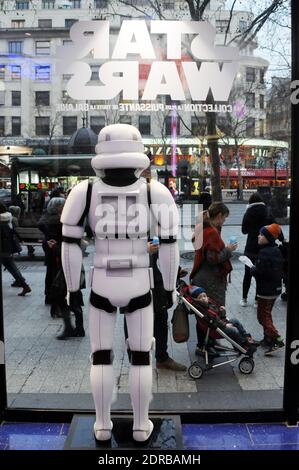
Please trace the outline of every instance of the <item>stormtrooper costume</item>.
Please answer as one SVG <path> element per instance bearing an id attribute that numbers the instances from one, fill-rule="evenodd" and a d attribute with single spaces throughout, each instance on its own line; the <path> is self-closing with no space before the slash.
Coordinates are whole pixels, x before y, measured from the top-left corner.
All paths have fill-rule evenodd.
<path id="1" fill-rule="evenodd" d="M 151 290 L 153 286 L 147 249 L 148 238 L 150 230 L 160 238 L 159 260 L 165 288 L 168 292 L 169 306 L 173 305 L 179 257 L 176 238 L 178 227 L 178 212 L 170 192 L 166 187 L 154 180 L 149 183 L 139 175 L 149 166 L 149 159 L 144 153 L 144 148 L 139 131 L 133 126 L 122 124 L 114 124 L 101 129 L 96 147 L 96 155 L 92 160 L 92 166 L 98 178 L 91 186 L 87 179 L 73 188 L 65 204 L 61 219 L 63 226 L 62 261 L 71 303 L 79 290 L 82 259 L 80 243 L 84 230 L 84 219 L 86 214 L 90 227 L 95 235 L 95 247 L 94 264 L 90 278 L 91 291 L 89 313 L 89 327 L 91 347 L 91 385 L 96 411 L 96 419 L 94 429 L 96 439 L 102 441 L 110 439 L 113 425 L 110 416 L 111 403 L 114 385 L 113 360 L 113 331 L 115 326 L 117 309 L 126 315 L 128 334 L 127 344 L 130 357 L 129 387 L 134 415 L 133 428 L 133 438 L 137 441 L 146 441 L 152 433 L 153 425 L 148 416 L 149 404 L 151 399 L 152 379 L 151 352 L 154 343 L 153 332 L 153 312 Z"/>

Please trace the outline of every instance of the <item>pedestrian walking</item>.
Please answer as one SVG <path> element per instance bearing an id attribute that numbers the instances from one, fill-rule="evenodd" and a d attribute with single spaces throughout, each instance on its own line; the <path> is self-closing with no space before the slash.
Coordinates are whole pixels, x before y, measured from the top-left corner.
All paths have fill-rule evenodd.
<path id="1" fill-rule="evenodd" d="M 15 281 L 12 285 L 12 287 L 22 287 L 22 291 L 17 296 L 24 296 L 32 291 L 25 279 L 21 274 L 19 270 L 14 261 L 13 254 L 18 251 L 18 247 L 14 239 L 14 234 L 12 222 L 12 215 L 7 209 L 4 204 L 0 203 L 0 225 L 1 241 L 0 239 L 1 247 L 0 254 L 1 262 L 5 268 L 9 271 L 12 276 L 14 277 Z"/>
<path id="2" fill-rule="evenodd" d="M 260 248 L 258 241 L 258 237 L 260 228 L 270 223 L 274 222 L 269 211 L 260 195 L 256 192 L 249 197 L 249 204 L 243 217 L 241 230 L 243 234 L 247 234 L 247 238 L 244 253 L 245 257 L 246 256 L 255 264 Z M 242 288 L 242 298 L 239 304 L 243 307 L 248 307 L 248 295 L 251 284 L 252 275 L 249 267 L 245 265 L 245 269 Z M 255 293 L 255 304 L 257 307 L 257 297 Z"/>

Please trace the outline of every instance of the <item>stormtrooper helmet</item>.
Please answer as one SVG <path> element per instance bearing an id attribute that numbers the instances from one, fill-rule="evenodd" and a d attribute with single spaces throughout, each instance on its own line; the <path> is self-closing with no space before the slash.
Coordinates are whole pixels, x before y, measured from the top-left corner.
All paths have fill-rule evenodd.
<path id="1" fill-rule="evenodd" d="M 139 130 L 133 126 L 126 124 L 114 124 L 104 127 L 100 132 L 98 138 L 98 142 L 95 148 L 97 154 L 92 160 L 91 165 L 98 176 L 103 176 L 105 169 L 112 169 L 131 168 L 135 169 L 135 174 L 138 178 L 144 169 L 145 170 L 150 164 L 149 158 L 144 153 L 144 148 Z"/>

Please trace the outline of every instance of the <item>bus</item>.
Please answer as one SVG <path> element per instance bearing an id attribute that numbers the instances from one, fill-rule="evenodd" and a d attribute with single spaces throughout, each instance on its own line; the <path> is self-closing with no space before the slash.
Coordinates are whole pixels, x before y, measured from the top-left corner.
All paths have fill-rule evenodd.
<path id="1" fill-rule="evenodd" d="M 11 196 L 12 204 L 17 205 L 21 207 L 21 216 L 19 222 L 21 226 L 36 226 L 39 219 L 43 211 L 45 201 L 52 190 L 61 185 L 65 191 L 77 184 L 80 180 L 96 176 L 91 166 L 91 160 L 95 155 L 54 155 L 52 156 L 37 156 L 33 157 L 23 156 L 12 157 L 11 162 Z"/>

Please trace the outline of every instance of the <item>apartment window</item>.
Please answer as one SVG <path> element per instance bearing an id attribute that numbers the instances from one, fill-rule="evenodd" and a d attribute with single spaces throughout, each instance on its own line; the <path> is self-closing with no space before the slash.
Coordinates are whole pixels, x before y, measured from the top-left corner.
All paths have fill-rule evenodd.
<path id="1" fill-rule="evenodd" d="M 265 121 L 262 119 L 260 119 L 259 124 L 260 137 L 264 137 Z"/>
<path id="2" fill-rule="evenodd" d="M 50 65 L 38 65 L 36 66 L 35 67 L 35 80 L 42 81 L 49 81 L 50 79 Z"/>
<path id="3" fill-rule="evenodd" d="M 98 81 L 99 79 L 99 66 L 96 66 L 92 65 L 91 67 L 90 65 L 91 71 L 91 76 L 90 80 L 93 81 Z"/>
<path id="4" fill-rule="evenodd" d="M 167 116 L 165 120 L 165 132 L 167 136 L 171 136 L 173 132 L 172 125 L 172 116 Z M 176 129 L 176 134 L 178 135 L 180 132 L 180 122 L 177 118 Z"/>
<path id="5" fill-rule="evenodd" d="M 4 116 L 0 116 L 0 136 L 4 136 L 5 134 L 5 118 Z"/>
<path id="6" fill-rule="evenodd" d="M 35 117 L 35 134 L 41 136 L 48 136 L 50 132 L 50 118 L 48 117 L 42 117 L 38 116 L 40 117 Z"/>
<path id="7" fill-rule="evenodd" d="M 246 70 L 246 81 L 249 82 L 255 82 L 255 69 L 252 67 L 247 67 Z"/>
<path id="8" fill-rule="evenodd" d="M 11 132 L 12 136 L 20 136 L 21 134 L 21 117 L 14 117 L 14 115 L 11 119 Z"/>
<path id="9" fill-rule="evenodd" d="M 253 118 L 248 118 L 246 121 L 246 133 L 248 137 L 254 137 L 255 135 L 255 119 Z"/>
<path id="10" fill-rule="evenodd" d="M 16 1 L 16 9 L 19 10 L 28 10 L 29 8 L 29 1 Z"/>
<path id="11" fill-rule="evenodd" d="M 95 0 L 94 3 L 94 7 L 97 8 L 104 9 L 102 8 L 107 8 L 108 6 L 108 0 Z"/>
<path id="12" fill-rule="evenodd" d="M 143 115 L 139 116 L 139 130 L 142 135 L 150 135 L 151 133 L 151 121 L 150 116 L 141 116 Z"/>
<path id="13" fill-rule="evenodd" d="M 94 131 L 97 135 L 104 126 L 105 128 L 105 117 L 103 116 L 91 116 L 90 119 L 90 126 L 93 131 Z"/>
<path id="14" fill-rule="evenodd" d="M 119 119 L 119 122 L 123 124 L 127 124 L 131 125 L 132 121 L 132 118 L 130 116 L 126 115 L 121 115 Z"/>
<path id="15" fill-rule="evenodd" d="M 23 46 L 23 42 L 21 41 L 9 41 L 9 54 L 22 54 Z"/>
<path id="16" fill-rule="evenodd" d="M 65 27 L 67 28 L 71 28 L 71 27 L 74 23 L 78 21 L 77 19 L 65 19 Z"/>
<path id="17" fill-rule="evenodd" d="M 246 106 L 249 108 L 255 108 L 255 94 L 253 93 L 247 93 L 245 94 L 246 100 Z"/>
<path id="18" fill-rule="evenodd" d="M 266 82 L 264 80 L 265 76 L 265 71 L 264 69 L 260 69 L 260 83 L 263 84 Z"/>
<path id="19" fill-rule="evenodd" d="M 21 66 L 19 65 L 12 65 L 10 66 L 11 70 L 11 80 L 20 80 L 21 78 Z"/>
<path id="20" fill-rule="evenodd" d="M 0 106 L 4 106 L 5 104 L 5 91 L 1 90 L 3 91 L 0 91 Z"/>
<path id="21" fill-rule="evenodd" d="M 165 10 L 172 10 L 173 12 L 174 8 L 174 2 L 165 2 L 164 5 L 163 4 Z"/>
<path id="22" fill-rule="evenodd" d="M 14 106 L 21 106 L 21 91 L 12 91 L 11 94 L 11 105 Z"/>
<path id="23" fill-rule="evenodd" d="M 259 98 L 260 104 L 260 109 L 264 109 L 265 106 L 263 105 L 265 104 L 264 101 L 264 95 L 260 94 Z"/>
<path id="24" fill-rule="evenodd" d="M 80 9 L 81 7 L 81 0 L 71 0 L 72 6 L 72 8 L 76 9 Z"/>
<path id="25" fill-rule="evenodd" d="M 12 20 L 11 23 L 11 27 L 14 28 L 18 29 L 20 28 L 24 28 L 25 26 L 25 20 Z"/>
<path id="26" fill-rule="evenodd" d="M 216 32 L 219 33 L 226 33 L 228 27 L 229 21 L 227 20 L 216 20 Z"/>
<path id="27" fill-rule="evenodd" d="M 52 28 L 52 19 L 39 19 L 38 22 L 38 27 L 42 29 L 48 28 Z"/>
<path id="28" fill-rule="evenodd" d="M 54 9 L 55 7 L 55 0 L 43 0 L 42 3 L 42 8 L 45 9 Z"/>
<path id="29" fill-rule="evenodd" d="M 50 55 L 50 41 L 36 41 L 35 46 L 35 54 L 41 56 Z"/>
<path id="30" fill-rule="evenodd" d="M 63 119 L 63 135 L 72 135 L 77 129 L 77 116 L 64 116 Z"/>
<path id="31" fill-rule="evenodd" d="M 4 80 L 5 78 L 5 66 L 4 64 L 0 64 L 0 80 Z"/>
<path id="32" fill-rule="evenodd" d="M 35 93 L 35 106 L 49 106 L 50 104 L 50 92 L 48 91 L 38 91 L 36 92 Z"/>
<path id="33" fill-rule="evenodd" d="M 191 119 L 191 129 L 192 135 L 197 136 L 203 136 L 205 133 L 207 123 L 206 122 L 206 118 L 204 117 L 200 117 L 192 116 Z"/>
<path id="34" fill-rule="evenodd" d="M 244 32 L 247 28 L 247 22 L 244 20 L 240 20 L 239 23 L 239 30 L 240 32 Z"/>

